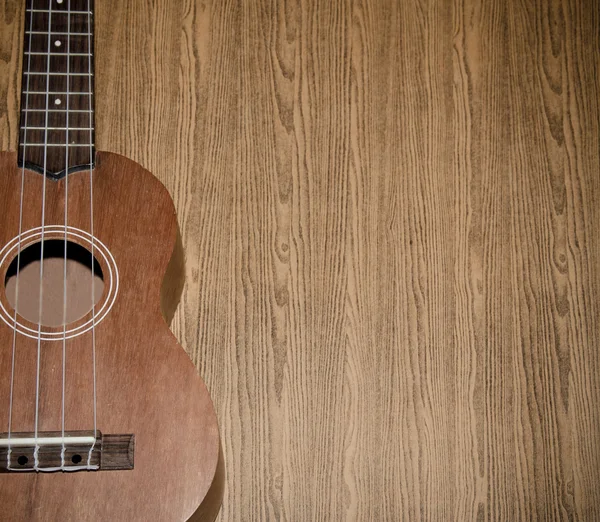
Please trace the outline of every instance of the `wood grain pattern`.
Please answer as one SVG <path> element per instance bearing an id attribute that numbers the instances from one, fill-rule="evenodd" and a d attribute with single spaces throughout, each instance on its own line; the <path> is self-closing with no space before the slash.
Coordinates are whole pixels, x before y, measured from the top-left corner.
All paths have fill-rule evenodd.
<path id="1" fill-rule="evenodd" d="M 600 198 L 600 11 L 595 0 L 341 0 L 170 1 L 105 0 L 96 6 L 97 147 L 123 154 L 143 164 L 166 184 L 176 203 L 186 255 L 186 287 L 172 326 L 199 368 L 215 402 L 222 434 L 226 484 L 222 520 L 600 520 L 599 202 Z M 15 0 L 5 0 L 0 11 L 0 144 L 4 150 L 16 148 L 21 13 Z"/>

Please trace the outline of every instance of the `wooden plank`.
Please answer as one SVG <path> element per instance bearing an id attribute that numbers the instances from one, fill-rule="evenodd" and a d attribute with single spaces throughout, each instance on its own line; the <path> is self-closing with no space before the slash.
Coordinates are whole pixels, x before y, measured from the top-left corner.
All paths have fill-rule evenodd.
<path id="1" fill-rule="evenodd" d="M 341 1 L 297 0 L 130 2 L 106 0 L 96 6 L 96 138 L 98 149 L 119 152 L 143 164 L 165 183 L 175 199 L 186 257 L 186 287 L 172 326 L 201 371 L 218 409 L 227 482 L 221 520 L 600 520 L 600 374 L 598 297 L 600 293 L 600 147 L 599 142 L 600 12 L 594 0 L 510 1 L 461 0 Z M 22 15 L 15 0 L 5 0 L 0 15 L 0 147 L 16 151 Z"/>

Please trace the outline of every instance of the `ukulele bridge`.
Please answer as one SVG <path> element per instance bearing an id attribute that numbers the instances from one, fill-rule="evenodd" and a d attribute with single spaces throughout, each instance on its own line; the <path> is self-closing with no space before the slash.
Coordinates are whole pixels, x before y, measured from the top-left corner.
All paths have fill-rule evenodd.
<path id="1" fill-rule="evenodd" d="M 36 437 L 34 433 L 12 433 L 9 439 L 8 434 L 0 434 L 0 473 L 24 472 L 89 471 L 130 470 L 134 469 L 134 455 L 135 439 L 133 434 L 105 435 L 99 432 L 64 432 L 40 432 Z"/>

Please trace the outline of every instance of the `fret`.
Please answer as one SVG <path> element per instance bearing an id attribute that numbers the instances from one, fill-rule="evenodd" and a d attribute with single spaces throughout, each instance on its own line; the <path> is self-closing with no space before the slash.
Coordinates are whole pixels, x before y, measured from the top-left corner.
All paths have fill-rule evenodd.
<path id="1" fill-rule="evenodd" d="M 20 128 L 19 135 L 19 162 L 42 171 L 45 165 L 47 175 L 54 176 L 64 173 L 67 161 L 69 169 L 88 164 L 93 156 L 95 131 L 94 127 L 93 0 L 86 0 L 26 0 Z"/>
<path id="2" fill-rule="evenodd" d="M 26 55 L 39 56 L 56 56 L 65 57 L 69 56 L 76 57 L 89 57 L 93 56 L 89 53 L 75 53 L 69 52 L 69 53 L 41 52 L 27 52 L 23 53 Z"/>
<path id="3" fill-rule="evenodd" d="M 70 0 L 70 3 L 66 0 L 59 2 L 55 0 L 26 0 L 25 5 L 26 13 L 33 9 L 38 10 L 48 10 L 51 8 L 53 12 L 59 11 L 60 12 L 66 12 L 70 9 L 72 11 L 85 11 L 86 13 L 91 12 L 93 6 L 93 2 L 88 2 L 88 0 Z"/>
<path id="4" fill-rule="evenodd" d="M 32 72 L 24 71 L 23 74 L 27 76 L 64 76 L 93 76 L 93 73 L 83 72 L 84 73 L 72 72 L 67 73 L 65 72 L 61 72 L 57 73 L 53 72 L 48 73 L 44 72 Z"/>
<path id="5" fill-rule="evenodd" d="M 51 10 L 47 9 L 26 9 L 26 13 L 48 13 L 64 15 L 82 15 L 91 16 L 93 13 L 90 11 L 76 11 L 72 10 L 68 12 L 66 10 L 54 9 Z"/>
<path id="6" fill-rule="evenodd" d="M 25 31 L 25 35 L 43 35 L 47 37 L 50 33 L 50 36 L 84 36 L 86 37 L 93 36 L 93 34 L 89 32 L 76 33 L 74 32 L 65 32 L 51 31 L 49 34 L 48 31 Z"/>
<path id="7" fill-rule="evenodd" d="M 55 144 L 63 147 L 67 141 L 67 134 L 69 143 L 78 143 L 89 144 L 93 137 L 93 128 L 79 128 L 75 129 L 70 126 L 69 130 L 54 130 L 49 126 L 57 124 L 50 123 L 48 127 L 41 126 L 31 127 L 27 126 L 20 129 L 20 134 L 22 138 L 21 143 L 32 144 L 48 142 L 50 144 Z M 79 127 L 81 124 L 74 125 Z M 63 129 L 66 127 L 62 126 Z M 60 129 L 60 127 L 55 128 Z"/>
<path id="8" fill-rule="evenodd" d="M 26 109 L 22 109 L 22 111 L 29 112 L 38 112 L 36 113 L 43 112 L 43 113 L 48 112 L 67 113 L 65 112 L 73 113 L 71 112 L 80 113 L 87 113 L 94 112 L 93 109 L 87 110 L 79 110 L 69 109 L 67 112 L 67 109 L 48 109 L 47 111 L 44 109 L 36 109 L 24 108 Z"/>
<path id="9" fill-rule="evenodd" d="M 93 93 L 89 92 L 65 92 L 45 91 L 23 91 L 22 94 L 29 95 L 44 95 L 49 94 L 50 96 L 59 95 L 65 95 L 69 96 L 76 95 L 93 95 Z"/>
<path id="10" fill-rule="evenodd" d="M 32 130 L 39 131 L 37 130 L 60 131 L 80 131 L 87 130 L 85 131 L 95 130 L 91 127 L 42 127 L 44 126 L 38 127 L 33 127 L 29 126 L 25 127 L 21 126 L 19 130 Z"/>
<path id="11" fill-rule="evenodd" d="M 78 122 L 72 125 L 69 121 L 69 127 L 63 126 L 59 126 L 55 123 L 49 123 L 47 127 L 43 125 L 32 126 L 34 125 L 21 126 L 20 130 L 21 134 L 27 133 L 27 143 L 38 142 L 43 143 L 46 139 L 46 131 L 48 134 L 48 141 L 51 143 L 65 144 L 67 132 L 72 140 L 81 138 L 85 142 L 89 142 L 90 131 L 95 130 L 90 126 L 86 127 L 82 124 Z M 41 139 L 35 139 L 38 135 Z"/>
<path id="12" fill-rule="evenodd" d="M 93 92 L 65 91 L 52 91 L 50 90 L 46 91 L 40 90 L 42 91 L 28 91 L 26 90 L 21 93 L 27 97 L 28 97 L 27 104 L 28 109 L 32 104 L 32 100 L 41 100 L 40 96 L 43 96 L 44 101 L 46 96 L 54 97 L 69 96 L 86 96 L 91 97 L 95 94 Z M 74 101 L 82 101 L 80 98 Z"/>
<path id="13" fill-rule="evenodd" d="M 58 147 L 65 148 L 65 143 L 29 143 L 25 144 L 22 143 L 18 146 L 22 148 L 37 147 L 41 147 L 43 148 L 48 147 L 52 148 L 53 147 Z M 77 148 L 78 147 L 85 147 L 89 148 L 93 147 L 94 143 L 69 143 L 69 148 L 73 147 Z"/>

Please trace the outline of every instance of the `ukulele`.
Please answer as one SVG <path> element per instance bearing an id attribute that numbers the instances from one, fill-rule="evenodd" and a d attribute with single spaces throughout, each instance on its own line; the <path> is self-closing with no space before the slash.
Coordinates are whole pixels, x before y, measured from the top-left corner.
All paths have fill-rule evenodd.
<path id="1" fill-rule="evenodd" d="M 211 399 L 192 362 L 168 328 L 181 292 L 183 255 L 174 205 L 165 187 L 150 172 L 122 156 L 94 150 L 94 32 L 92 0 L 26 0 L 25 5 L 20 124 L 18 152 L 0 152 L 0 433 L 0 521 L 148 521 L 213 520 L 222 498 L 223 470 L 217 422 Z"/>

